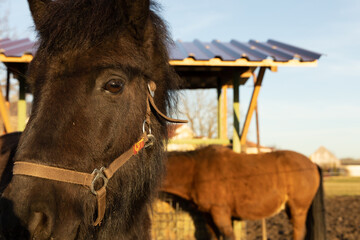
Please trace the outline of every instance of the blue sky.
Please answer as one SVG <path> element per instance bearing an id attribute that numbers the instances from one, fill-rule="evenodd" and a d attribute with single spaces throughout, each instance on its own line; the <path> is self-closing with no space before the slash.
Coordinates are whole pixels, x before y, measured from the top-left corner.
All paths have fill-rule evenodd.
<path id="1" fill-rule="evenodd" d="M 317 68 L 279 68 L 277 73 L 268 71 L 265 75 L 262 89 L 259 96 L 260 126 L 261 141 L 263 145 L 275 146 L 282 149 L 291 149 L 309 155 L 315 151 L 319 146 L 324 146 L 334 153 L 338 158 L 349 157 L 360 158 L 360 57 L 360 0 L 307 0 L 297 1 L 263 0 L 253 1 L 231 0 L 218 1 L 212 0 L 183 0 L 179 1 L 171 0 L 160 0 L 163 7 L 162 15 L 167 21 L 174 39 L 180 39 L 184 41 L 191 41 L 196 38 L 206 42 L 215 39 L 223 41 L 234 39 L 245 41 L 252 39 L 264 41 L 270 38 L 281 41 L 325 54 L 320 60 Z M 6 9 L 10 11 L 9 25 L 16 31 L 17 37 L 27 37 L 34 38 L 32 31 L 32 23 L 26 0 L 3 0 L 1 15 Z M 240 90 L 241 98 L 241 108 L 242 114 L 246 111 L 252 89 L 250 82 Z M 249 140 L 255 140 L 255 131 L 251 125 Z"/>

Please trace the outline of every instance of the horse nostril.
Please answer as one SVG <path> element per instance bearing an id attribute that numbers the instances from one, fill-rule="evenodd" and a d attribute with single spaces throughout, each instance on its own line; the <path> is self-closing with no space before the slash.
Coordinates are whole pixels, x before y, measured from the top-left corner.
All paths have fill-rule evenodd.
<path id="1" fill-rule="evenodd" d="M 30 234 L 30 239 L 46 239 L 50 238 L 51 234 L 51 220 L 48 215 L 42 212 L 33 212 L 30 217 L 28 225 L 28 229 Z"/>

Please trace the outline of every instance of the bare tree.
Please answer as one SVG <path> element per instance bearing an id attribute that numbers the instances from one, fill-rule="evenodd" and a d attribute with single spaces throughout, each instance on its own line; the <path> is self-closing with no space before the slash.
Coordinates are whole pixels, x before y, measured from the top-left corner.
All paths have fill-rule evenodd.
<path id="1" fill-rule="evenodd" d="M 9 24 L 8 22 L 9 10 L 6 10 L 4 6 L 3 6 L 5 1 L 4 0 L 0 0 L 0 9 L 3 9 L 0 12 L 0 39 L 6 37 L 10 34 L 11 31 L 10 30 Z"/>
<path id="2" fill-rule="evenodd" d="M 180 104 L 181 112 L 185 115 L 189 122 L 190 126 L 196 134 L 195 135 L 209 138 L 213 138 L 217 136 L 217 106 L 216 95 L 212 96 L 211 92 L 209 95 L 209 90 L 191 90 L 182 95 Z"/>
<path id="3" fill-rule="evenodd" d="M 16 33 L 14 29 L 10 28 L 9 21 L 10 10 L 5 7 L 6 0 L 0 0 L 0 39 L 6 38 L 15 39 L 16 37 Z M 6 84 L 6 68 L 4 64 L 0 62 L 0 85 L 5 86 Z M 18 83 L 17 81 L 13 81 L 10 87 L 10 91 L 14 91 L 13 90 L 17 91 L 18 87 Z"/>

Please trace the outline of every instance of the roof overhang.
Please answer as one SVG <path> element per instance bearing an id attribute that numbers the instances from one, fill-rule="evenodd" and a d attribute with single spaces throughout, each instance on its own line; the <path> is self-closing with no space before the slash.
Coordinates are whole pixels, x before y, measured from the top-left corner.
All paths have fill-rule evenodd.
<path id="1" fill-rule="evenodd" d="M 184 88 L 213 88 L 222 85 L 227 84 L 231 85 L 231 80 L 235 75 L 240 76 L 240 84 L 245 84 L 248 78 L 251 77 L 256 68 L 260 67 L 267 68 L 276 73 L 278 67 L 316 67 L 321 54 L 291 45 L 273 40 L 269 40 L 266 42 L 260 42 L 252 40 L 248 42 L 240 42 L 236 40 L 232 40 L 229 42 L 222 42 L 215 40 L 211 42 L 204 42 L 197 40 L 190 42 L 183 42 L 179 40 L 172 45 L 168 46 L 170 59 L 169 63 L 173 66 L 177 72 L 185 81 Z M 12 71 L 25 64 L 31 62 L 37 49 L 36 43 L 26 39 L 14 40 L 4 39 L 0 41 L 0 61 L 11 67 Z M 25 69 L 21 67 L 22 72 Z"/>
<path id="2" fill-rule="evenodd" d="M 275 67 L 283 66 L 292 67 L 316 67 L 318 62 L 317 60 L 304 62 L 299 60 L 291 60 L 284 62 L 275 61 L 270 59 L 266 59 L 261 61 L 249 61 L 245 59 L 238 59 L 234 61 L 224 61 L 219 58 L 213 58 L 209 60 L 196 60 L 192 58 L 186 58 L 182 60 L 170 60 L 170 64 L 174 66 L 192 66 L 225 67 L 270 67 L 268 68 Z"/>

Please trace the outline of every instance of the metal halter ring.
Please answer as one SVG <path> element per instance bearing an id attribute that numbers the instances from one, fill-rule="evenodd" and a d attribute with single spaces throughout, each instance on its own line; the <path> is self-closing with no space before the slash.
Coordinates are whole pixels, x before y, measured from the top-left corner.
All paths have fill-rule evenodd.
<path id="1" fill-rule="evenodd" d="M 143 125 L 143 133 L 147 132 L 146 131 L 145 127 L 146 129 L 146 125 L 148 125 L 149 134 L 151 134 L 151 127 L 147 120 L 144 120 Z"/>
<path id="2" fill-rule="evenodd" d="M 154 135 L 150 134 L 148 134 L 147 137 L 148 137 L 148 141 L 146 143 L 144 147 L 147 148 L 153 146 L 154 143 L 156 139 Z"/>
<path id="3" fill-rule="evenodd" d="M 100 188 L 106 188 L 106 187 L 108 183 L 108 179 L 104 174 L 105 167 L 101 167 L 101 169 L 94 169 L 94 172 L 93 170 L 92 174 L 96 174 L 94 178 L 90 187 L 91 192 L 96 196 L 97 195 L 97 191 L 96 191 L 94 186 L 97 180 L 101 178 L 103 181 L 103 186 Z"/>

